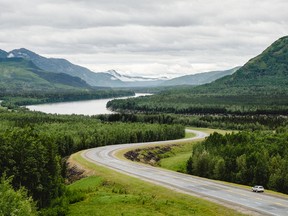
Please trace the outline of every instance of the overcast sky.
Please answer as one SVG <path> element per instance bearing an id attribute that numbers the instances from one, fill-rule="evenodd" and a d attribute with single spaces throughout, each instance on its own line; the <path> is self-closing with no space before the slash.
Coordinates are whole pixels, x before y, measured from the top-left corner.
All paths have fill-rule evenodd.
<path id="1" fill-rule="evenodd" d="M 31 0 L 27 1 L 19 0 L 0 0 L 0 48 L 7 51 L 23 47 L 46 57 L 64 58 L 75 64 L 79 64 L 97 72 L 114 69 L 125 74 L 152 76 L 167 76 L 172 77 L 214 70 L 225 70 L 245 63 L 251 58 L 257 55 L 277 39 L 288 34 L 288 0 L 282 0 L 176 0 L 40 0 Z"/>

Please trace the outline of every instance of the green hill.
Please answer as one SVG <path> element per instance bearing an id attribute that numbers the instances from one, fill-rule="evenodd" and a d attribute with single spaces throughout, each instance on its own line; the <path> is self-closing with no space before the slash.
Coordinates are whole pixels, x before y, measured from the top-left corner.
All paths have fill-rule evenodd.
<path id="1" fill-rule="evenodd" d="M 286 94 L 288 90 L 288 36 L 285 36 L 276 41 L 259 55 L 249 61 L 235 73 L 229 76 L 224 77 L 208 85 L 206 85 L 196 88 L 198 90 L 203 93 L 231 94 L 247 94 L 245 93 L 254 94 L 271 94 L 282 93 Z"/>
<path id="2" fill-rule="evenodd" d="M 58 74 L 54 73 L 46 72 L 40 69 L 36 66 L 30 61 L 20 58 L 0 58 L 0 88 L 2 92 L 9 92 L 30 91 L 49 91 L 62 90 L 84 88 L 90 88 L 89 85 L 79 78 L 70 76 L 66 74 Z"/>

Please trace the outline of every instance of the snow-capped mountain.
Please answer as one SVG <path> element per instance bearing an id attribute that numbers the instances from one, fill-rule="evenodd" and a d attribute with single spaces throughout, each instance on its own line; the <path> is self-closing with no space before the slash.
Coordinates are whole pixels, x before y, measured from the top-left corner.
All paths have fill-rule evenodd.
<path id="1" fill-rule="evenodd" d="M 164 81 L 169 79 L 166 77 L 161 77 L 157 78 L 153 77 L 134 76 L 129 75 L 121 74 L 118 72 L 114 70 L 109 70 L 106 72 L 112 75 L 116 78 L 124 82 L 143 82 L 160 81 Z"/>

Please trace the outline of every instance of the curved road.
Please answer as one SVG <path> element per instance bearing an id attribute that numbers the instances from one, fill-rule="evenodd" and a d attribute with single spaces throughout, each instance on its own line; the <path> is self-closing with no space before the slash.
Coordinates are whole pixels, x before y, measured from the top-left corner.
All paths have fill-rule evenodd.
<path id="1" fill-rule="evenodd" d="M 264 193 L 254 193 L 249 190 L 243 189 L 214 181 L 189 175 L 179 173 L 147 165 L 119 159 L 115 156 L 115 152 L 128 148 L 131 148 L 132 144 L 121 144 L 119 145 L 105 146 L 86 150 L 82 153 L 82 157 L 94 163 L 105 166 L 117 171 L 170 188 L 184 193 L 208 199 L 219 203 L 224 204 L 247 213 L 257 215 L 274 215 L 281 216 L 288 215 L 288 199 L 268 195 Z M 160 144 L 164 144 L 185 142 L 189 140 L 194 140 L 206 137 L 208 134 L 195 130 L 187 130 L 196 134 L 196 137 L 185 139 L 171 141 L 167 141 L 143 143 L 137 143 L 133 144 L 133 147 L 139 147 Z"/>

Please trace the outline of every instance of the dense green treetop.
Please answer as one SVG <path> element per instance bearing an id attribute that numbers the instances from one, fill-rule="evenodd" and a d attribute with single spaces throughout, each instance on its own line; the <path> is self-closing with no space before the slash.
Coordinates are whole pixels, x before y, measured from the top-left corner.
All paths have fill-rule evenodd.
<path id="1" fill-rule="evenodd" d="M 187 172 L 195 175 L 232 182 L 249 185 L 260 184 L 267 188 L 288 194 L 288 130 L 287 126 L 282 128 L 278 128 L 275 132 L 262 131 L 250 132 L 244 131 L 244 132 L 222 135 L 217 133 L 211 134 L 204 142 L 193 145 L 192 155 L 187 164 Z"/>
<path id="2" fill-rule="evenodd" d="M 0 179 L 0 214 L 2 216 L 18 215 L 25 216 L 32 216 L 37 215 L 35 204 L 32 199 L 32 198 L 27 196 L 27 192 L 22 188 L 16 191 L 13 188 L 11 184 L 11 178 L 7 179 L 5 179 L 3 175 Z"/>

